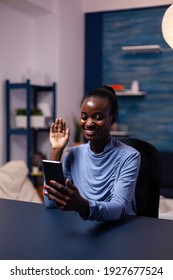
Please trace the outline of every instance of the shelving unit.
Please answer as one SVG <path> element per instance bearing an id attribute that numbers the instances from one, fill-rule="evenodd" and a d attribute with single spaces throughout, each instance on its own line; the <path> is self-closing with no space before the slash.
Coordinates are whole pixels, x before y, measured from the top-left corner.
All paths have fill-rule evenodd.
<path id="1" fill-rule="evenodd" d="M 11 160 L 11 147 L 12 141 L 11 139 L 13 135 L 16 135 L 20 141 L 20 136 L 26 136 L 26 159 L 29 170 L 29 173 L 31 173 L 32 166 L 31 165 L 31 157 L 32 153 L 36 153 L 38 146 L 38 134 L 45 132 L 49 133 L 49 127 L 39 128 L 35 129 L 30 127 L 30 121 L 31 109 L 37 107 L 39 96 L 41 93 L 50 94 L 52 95 L 50 99 L 52 104 L 50 104 L 52 108 L 52 113 L 51 118 L 53 122 L 56 116 L 56 83 L 47 86 L 39 85 L 32 85 L 28 79 L 23 83 L 11 83 L 8 79 L 5 83 L 6 113 L 6 161 Z M 27 116 L 27 125 L 26 129 L 12 127 L 11 122 L 11 95 L 19 94 L 19 90 L 21 95 L 25 95 L 25 102 L 22 106 L 26 108 Z"/>

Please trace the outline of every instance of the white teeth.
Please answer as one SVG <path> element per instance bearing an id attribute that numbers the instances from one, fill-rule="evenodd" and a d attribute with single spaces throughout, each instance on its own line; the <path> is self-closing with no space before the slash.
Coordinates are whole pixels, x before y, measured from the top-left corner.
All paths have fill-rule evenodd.
<path id="1" fill-rule="evenodd" d="M 94 130 L 85 130 L 86 135 L 94 135 L 96 131 Z"/>

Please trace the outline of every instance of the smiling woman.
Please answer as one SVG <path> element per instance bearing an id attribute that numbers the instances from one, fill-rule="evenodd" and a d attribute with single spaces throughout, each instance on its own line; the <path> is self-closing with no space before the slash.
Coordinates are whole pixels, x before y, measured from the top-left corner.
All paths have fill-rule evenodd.
<path id="1" fill-rule="evenodd" d="M 80 124 L 83 131 L 85 137 L 90 143 L 92 150 L 96 153 L 102 152 L 105 146 L 110 139 L 110 129 L 112 125 L 116 122 L 118 114 L 118 104 L 116 95 L 112 88 L 107 86 L 102 87 L 104 88 L 100 88 L 90 92 L 85 96 L 81 103 L 81 117 Z"/>
<path id="2" fill-rule="evenodd" d="M 76 147 L 72 147 L 64 159 L 63 164 L 63 171 L 66 182 L 66 187 L 60 184 L 52 179 L 49 185 L 44 186 L 44 199 L 46 206 L 50 208 L 55 207 L 65 211 L 76 211 L 84 219 L 104 221 L 114 220 L 118 220 L 125 214 L 134 215 L 136 210 L 135 197 L 135 187 L 140 165 L 140 153 L 133 148 L 122 143 L 110 135 L 110 127 L 117 121 L 118 113 L 118 106 L 117 97 L 113 89 L 108 86 L 103 86 L 87 93 L 81 102 L 80 124 L 83 134 L 88 142 Z M 70 132 L 69 128 L 66 128 L 66 124 L 62 118 L 57 118 L 50 128 L 50 142 L 51 146 L 50 159 L 60 161 L 63 152 L 69 140 Z"/>

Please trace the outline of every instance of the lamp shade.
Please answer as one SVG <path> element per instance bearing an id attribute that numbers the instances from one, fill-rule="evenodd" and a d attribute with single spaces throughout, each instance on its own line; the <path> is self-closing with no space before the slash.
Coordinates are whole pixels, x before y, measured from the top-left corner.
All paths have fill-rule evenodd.
<path id="1" fill-rule="evenodd" d="M 165 40 L 169 46 L 173 49 L 173 3 L 166 11 L 163 17 L 162 22 L 162 33 Z"/>

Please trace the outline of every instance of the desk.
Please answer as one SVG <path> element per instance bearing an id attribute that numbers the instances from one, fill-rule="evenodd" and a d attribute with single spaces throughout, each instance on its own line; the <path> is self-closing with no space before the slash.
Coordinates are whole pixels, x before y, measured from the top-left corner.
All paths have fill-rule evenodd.
<path id="1" fill-rule="evenodd" d="M 94 221 L 84 221 L 74 212 L 64 212 L 54 209 L 48 209 L 41 204 L 0 199 L 0 259 L 9 260 L 16 260 L 29 259 L 34 260 L 38 259 L 43 260 L 49 259 L 70 260 L 112 260 L 116 259 L 123 260 L 150 259 L 157 260 L 162 259 L 173 260 L 173 221 L 153 218 L 131 216 L 127 216 L 122 220 L 118 222 L 101 223 Z"/>

